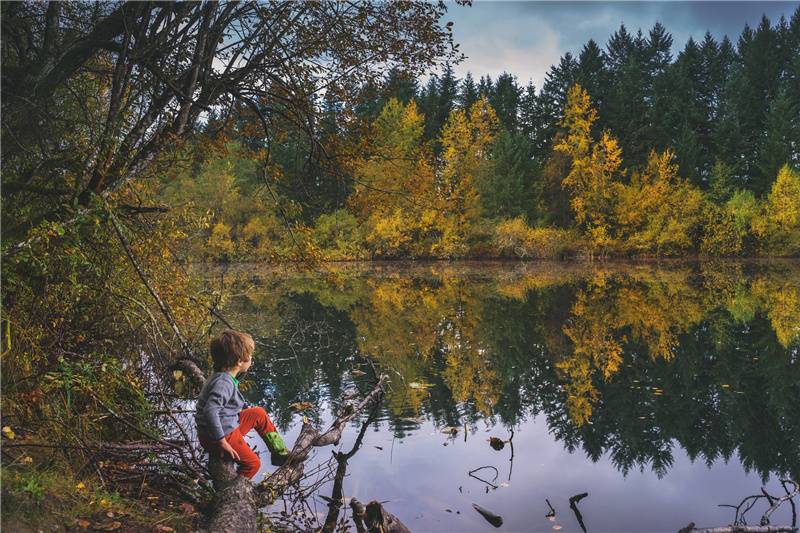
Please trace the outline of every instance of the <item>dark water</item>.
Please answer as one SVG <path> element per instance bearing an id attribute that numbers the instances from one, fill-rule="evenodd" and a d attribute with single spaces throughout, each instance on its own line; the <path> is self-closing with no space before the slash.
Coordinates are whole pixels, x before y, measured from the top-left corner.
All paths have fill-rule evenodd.
<path id="1" fill-rule="evenodd" d="M 333 284 L 315 275 L 275 277 L 262 269 L 215 270 L 203 273 L 209 286 L 223 283 L 236 294 L 229 300 L 225 318 L 236 327 L 253 334 L 259 344 L 254 365 L 247 376 L 249 401 L 264 406 L 289 442 L 299 433 L 301 416 L 286 409 L 293 402 L 312 402 L 315 408 L 306 415 L 321 428 L 328 428 L 346 393 L 370 390 L 375 370 L 391 375 L 389 392 L 349 462 L 341 488 L 345 500 L 379 501 L 412 531 L 583 531 L 578 515 L 587 531 L 677 531 L 692 521 L 701 527 L 733 524 L 736 510 L 719 504 L 736 505 L 765 486 L 770 495 L 784 495 L 781 477 L 800 478 L 800 269 L 791 263 L 751 263 L 630 265 L 565 263 L 348 266 Z M 333 512 L 323 497 L 334 494 L 332 451 L 350 452 L 370 412 L 366 411 L 349 425 L 339 446 L 319 450 L 307 472 L 303 505 L 284 502 L 270 509 L 313 519 L 355 531 L 349 506 Z M 787 503 L 772 516 L 772 524 L 791 524 L 793 514 Z M 769 505 L 762 499 L 744 518 L 756 525 Z M 474 503 L 503 518 L 498 529 L 473 508 Z M 569 497 L 589 493 L 571 509 Z"/>

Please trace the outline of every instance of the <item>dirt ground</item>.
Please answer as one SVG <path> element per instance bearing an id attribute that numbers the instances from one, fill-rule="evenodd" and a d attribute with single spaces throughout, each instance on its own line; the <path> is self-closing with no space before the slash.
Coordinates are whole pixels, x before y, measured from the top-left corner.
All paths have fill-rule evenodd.
<path id="1" fill-rule="evenodd" d="M 68 503 L 50 495 L 36 502 L 28 494 L 13 494 L 3 491 L 2 502 L 1 524 L 3 533 L 92 533 L 100 531 L 117 531 L 121 533 L 188 533 L 197 529 L 199 521 L 199 513 L 150 510 L 139 504 L 130 512 L 99 511 L 86 517 L 73 518 L 66 508 Z"/>

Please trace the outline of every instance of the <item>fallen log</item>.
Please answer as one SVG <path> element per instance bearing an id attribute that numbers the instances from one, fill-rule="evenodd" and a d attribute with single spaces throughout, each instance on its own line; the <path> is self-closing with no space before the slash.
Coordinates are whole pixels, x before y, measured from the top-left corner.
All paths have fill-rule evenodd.
<path id="1" fill-rule="evenodd" d="M 735 509 L 736 513 L 733 525 L 703 528 L 697 528 L 693 521 L 677 533 L 798 533 L 794 499 L 800 491 L 800 484 L 790 479 L 780 479 L 781 484 L 786 492 L 785 496 L 779 498 L 768 494 L 763 487 L 760 495 L 747 496 L 738 506 L 732 505 L 723 505 Z M 754 501 L 765 497 L 771 505 L 761 518 L 761 524 L 757 526 L 744 525 L 744 514 L 754 506 L 750 503 L 750 499 Z M 770 516 L 782 503 L 787 501 L 791 503 L 793 520 L 791 525 L 770 525 Z M 788 488 L 790 485 L 794 489 L 790 492 Z M 744 506 L 745 510 L 741 511 Z"/>
<path id="2" fill-rule="evenodd" d="M 777 525 L 759 526 L 738 526 L 734 525 L 705 528 L 695 528 L 693 522 L 686 528 L 681 529 L 678 533 L 799 533 L 796 527 Z"/>
<path id="3" fill-rule="evenodd" d="M 214 456 L 209 459 L 209 472 L 212 479 L 214 490 L 211 517 L 208 523 L 201 531 L 211 533 L 253 533 L 257 532 L 258 510 L 270 506 L 290 487 L 303 478 L 304 462 L 312 448 L 338 443 L 346 424 L 353 419 L 371 402 L 377 399 L 384 393 L 383 385 L 388 379 L 388 375 L 381 375 L 375 387 L 362 401 L 357 407 L 348 409 L 336 419 L 326 432 L 321 433 L 309 423 L 305 421 L 292 449 L 290 459 L 263 482 L 256 485 L 249 480 L 235 473 L 235 464 L 229 457 L 221 458 Z"/>

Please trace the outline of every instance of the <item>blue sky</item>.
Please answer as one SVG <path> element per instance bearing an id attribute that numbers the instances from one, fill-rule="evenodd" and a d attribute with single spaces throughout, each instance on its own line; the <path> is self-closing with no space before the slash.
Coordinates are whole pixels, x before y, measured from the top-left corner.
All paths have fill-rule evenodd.
<path id="1" fill-rule="evenodd" d="M 800 3 L 796 1 L 788 2 L 713 1 L 703 2 L 679 1 L 652 2 L 560 1 L 513 1 L 475 0 L 470 8 L 451 3 L 444 21 L 454 21 L 454 38 L 468 58 L 454 68 L 457 77 L 462 80 L 467 71 L 471 71 L 476 81 L 483 75 L 489 74 L 494 80 L 505 71 L 517 76 L 520 86 L 533 81 L 538 92 L 551 65 L 557 64 L 567 51 L 577 56 L 586 42 L 593 38 L 603 50 L 609 38 L 624 23 L 629 33 L 635 34 L 640 28 L 646 36 L 656 22 L 660 22 L 673 37 L 672 53 L 675 58 L 690 37 L 702 42 L 707 30 L 720 42 L 726 34 L 734 45 L 746 23 L 755 29 L 765 14 L 775 26 L 782 14 L 789 20 Z"/>

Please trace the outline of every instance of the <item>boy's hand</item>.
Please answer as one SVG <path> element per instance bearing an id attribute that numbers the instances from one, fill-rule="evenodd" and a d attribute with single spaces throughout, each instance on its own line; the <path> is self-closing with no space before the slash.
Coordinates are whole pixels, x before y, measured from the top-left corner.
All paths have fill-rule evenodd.
<path id="1" fill-rule="evenodd" d="M 219 442 L 221 449 L 221 453 L 220 457 L 224 457 L 224 452 L 227 451 L 231 455 L 234 460 L 238 460 L 240 459 L 239 455 L 233 447 L 229 444 L 225 438 L 222 438 Z"/>

